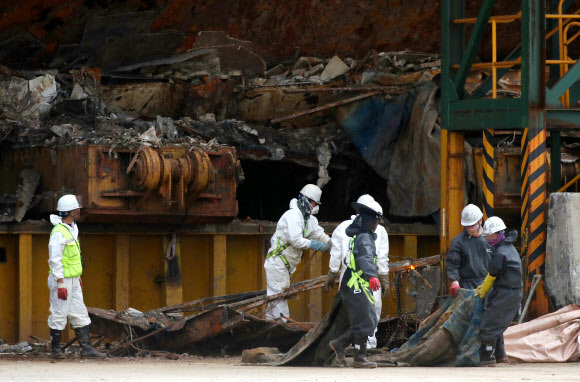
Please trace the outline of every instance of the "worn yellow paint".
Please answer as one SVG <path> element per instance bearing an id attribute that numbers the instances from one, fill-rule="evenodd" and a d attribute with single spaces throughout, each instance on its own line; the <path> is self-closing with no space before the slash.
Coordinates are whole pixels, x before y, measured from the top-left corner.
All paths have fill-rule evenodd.
<path id="1" fill-rule="evenodd" d="M 226 289 L 228 294 L 238 293 L 258 290 L 262 289 L 262 272 L 263 264 L 261 260 L 261 236 L 227 236 L 227 243 L 226 274 Z M 260 268 L 252 265 L 259 264 Z"/>
<path id="2" fill-rule="evenodd" d="M 213 295 L 210 284 L 212 268 L 212 235 L 183 235 L 181 238 L 181 258 L 183 286 L 183 296 L 185 301 L 189 301 Z"/>
<path id="3" fill-rule="evenodd" d="M 130 269 L 129 265 L 130 247 L 130 236 L 126 234 L 118 234 L 115 238 L 115 300 L 114 309 L 118 311 L 127 308 L 129 305 L 130 290 L 129 285 L 129 277 Z"/>
<path id="4" fill-rule="evenodd" d="M 417 236 L 415 235 L 407 235 L 405 236 L 404 237 L 404 257 L 408 258 L 417 259 L 418 247 L 418 243 Z"/>
<path id="5" fill-rule="evenodd" d="M 32 328 L 33 334 L 43 338 L 49 338 L 49 329 L 47 325 L 47 321 L 49 314 L 49 291 L 47 283 L 49 274 L 48 257 L 48 250 L 49 234 L 32 235 L 32 251 L 33 255 L 32 262 L 32 269 L 31 273 L 32 277 Z M 66 329 L 62 335 L 68 339 L 68 333 Z"/>
<path id="6" fill-rule="evenodd" d="M 164 242 L 167 233 L 147 234 L 112 233 L 102 234 L 83 233 L 81 224 L 81 247 L 87 264 L 83 274 L 85 302 L 87 306 L 119 310 L 128 306 L 144 311 L 163 306 L 166 301 L 164 281 L 166 269 Z M 236 293 L 264 289 L 266 280 L 262 263 L 269 246 L 269 235 L 201 234 L 179 234 L 183 301 L 189 301 L 207 296 Z M 0 300 L 0 336 L 10 341 L 16 341 L 19 337 L 18 290 L 19 286 L 18 259 L 19 245 L 18 234 L 0 235 L 0 247 L 5 246 L 7 253 L 7 264 L 0 264 L 0 287 L 14 297 Z M 46 323 L 49 305 L 49 292 L 46 284 L 48 273 L 48 234 L 37 233 L 31 236 L 31 268 L 30 272 L 32 321 L 32 334 L 47 339 L 49 331 Z M 303 293 L 289 300 L 291 317 L 299 321 L 315 321 L 329 312 L 337 289 L 325 295 L 321 290 Z M 438 251 L 438 241 L 436 236 L 418 236 L 410 239 L 400 234 L 390 235 L 390 255 L 402 257 L 409 253 L 409 248 L 415 248 L 416 257 L 432 256 Z M 317 254 L 298 278 L 312 252 L 307 250 L 302 261 L 292 278 L 294 282 L 328 274 L 329 253 Z M 383 316 L 396 315 L 396 301 L 393 287 L 388 298 L 383 300 Z M 403 298 L 403 313 L 412 313 L 411 299 Z M 75 334 L 66 329 L 64 338 L 71 338 Z M 214 276 L 221 271 L 224 275 L 215 282 Z M 265 307 L 260 307 L 254 311 L 259 314 Z M 393 257 L 392 262 L 401 260 Z M 404 280 L 403 291 L 407 288 Z"/>
<path id="7" fill-rule="evenodd" d="M 267 289 L 267 281 L 265 273 L 264 265 L 268 251 L 270 248 L 270 235 L 266 236 L 262 236 L 260 241 L 261 245 L 261 256 L 258 256 L 257 261 L 257 268 L 261 277 L 261 289 Z"/>
<path id="8" fill-rule="evenodd" d="M 108 235 L 83 234 L 81 225 L 80 243 L 85 265 L 82 276 L 83 284 L 83 297 L 86 306 L 99 307 L 115 307 L 115 288 L 116 242 L 115 238 Z"/>
<path id="9" fill-rule="evenodd" d="M 309 292 L 309 296 L 308 315 L 309 321 L 314 322 L 320 320 L 323 316 L 322 312 L 323 302 L 323 297 L 321 289 L 317 289 Z M 322 253 L 318 252 L 313 257 L 309 266 L 309 277 L 310 279 L 318 277 L 322 275 L 323 262 L 324 258 Z M 307 251 L 309 257 L 312 251 Z"/>
<path id="10" fill-rule="evenodd" d="M 446 253 L 451 239 L 449 238 L 448 225 L 449 227 L 448 218 L 448 147 L 449 131 L 445 129 L 441 129 L 440 146 L 440 226 L 439 230 L 440 242 L 440 253 Z"/>
<path id="11" fill-rule="evenodd" d="M 18 276 L 19 272 L 18 267 L 18 236 L 14 235 L 0 235 L 0 248 L 4 248 L 6 252 L 6 263 L 0 263 L 0 286 L 3 291 L 3 296 L 0 300 L 0 337 L 5 339 L 8 343 L 15 343 L 18 339 L 18 298 L 14 297 L 18 295 Z"/>
<path id="12" fill-rule="evenodd" d="M 32 234 L 21 234 L 19 237 L 19 265 L 18 269 L 19 279 L 19 323 L 18 336 L 20 341 L 27 340 L 32 333 L 32 247 Z"/>
<path id="13" fill-rule="evenodd" d="M 212 259 L 213 259 L 212 266 L 212 275 L 213 279 L 212 286 L 212 292 L 214 296 L 225 295 L 227 294 L 227 276 L 226 272 L 227 264 L 227 236 L 222 234 L 213 236 Z"/>
<path id="14" fill-rule="evenodd" d="M 180 277 L 174 280 L 166 279 L 164 282 L 164 301 L 163 305 L 167 306 L 179 304 L 183 302 L 182 279 L 182 275 Z M 178 235 L 176 238 L 175 251 L 175 257 L 172 261 L 176 261 L 181 273 L 180 239 Z M 172 237 L 167 236 L 163 236 L 163 253 L 167 254 L 167 249 Z M 169 268 L 169 261 L 164 257 L 165 273 L 168 276 Z"/>
<path id="15" fill-rule="evenodd" d="M 448 173 L 448 205 L 449 239 L 451 239 L 461 232 L 463 228 L 460 223 L 461 212 L 464 205 L 465 186 L 464 173 L 464 137 L 463 133 L 453 132 L 449 132 L 449 153 L 448 164 L 449 168 Z"/>
<path id="16" fill-rule="evenodd" d="M 129 277 L 130 293 L 129 300 L 130 306 L 141 311 L 146 311 L 163 306 L 162 289 L 162 281 L 164 277 L 164 255 L 162 244 L 162 239 L 161 235 L 132 235 L 130 243 L 130 273 Z"/>

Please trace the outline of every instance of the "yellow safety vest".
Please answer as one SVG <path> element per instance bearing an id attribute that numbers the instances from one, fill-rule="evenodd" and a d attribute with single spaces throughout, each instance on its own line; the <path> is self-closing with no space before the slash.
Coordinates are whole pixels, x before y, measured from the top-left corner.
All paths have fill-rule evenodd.
<path id="1" fill-rule="evenodd" d="M 365 280 L 362 276 L 362 270 L 356 271 L 356 264 L 353 251 L 356 235 L 350 239 L 349 249 L 350 253 L 350 262 L 349 267 L 351 270 L 351 277 L 347 283 L 347 287 L 352 288 L 356 293 L 360 293 L 361 289 L 365 294 L 367 298 L 372 304 L 377 303 L 370 289 L 369 282 Z M 376 264 L 376 254 L 373 260 Z"/>
<path id="2" fill-rule="evenodd" d="M 81 253 L 78 239 L 75 239 L 67 227 L 62 224 L 58 224 L 52 229 L 51 235 L 56 232 L 58 232 L 62 234 L 65 240 L 65 247 L 62 254 L 63 275 L 68 278 L 81 276 L 83 267 L 82 266 Z"/>

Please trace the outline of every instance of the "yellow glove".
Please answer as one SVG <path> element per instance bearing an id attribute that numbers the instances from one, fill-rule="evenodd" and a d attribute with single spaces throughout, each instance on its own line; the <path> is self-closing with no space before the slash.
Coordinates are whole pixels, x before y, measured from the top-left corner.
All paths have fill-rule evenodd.
<path id="1" fill-rule="evenodd" d="M 474 296 L 479 296 L 482 298 L 486 297 L 485 296 L 489 291 L 493 285 L 496 279 L 496 277 L 494 277 L 489 274 L 488 274 L 485 279 L 483 283 L 476 288 L 474 292 Z"/>

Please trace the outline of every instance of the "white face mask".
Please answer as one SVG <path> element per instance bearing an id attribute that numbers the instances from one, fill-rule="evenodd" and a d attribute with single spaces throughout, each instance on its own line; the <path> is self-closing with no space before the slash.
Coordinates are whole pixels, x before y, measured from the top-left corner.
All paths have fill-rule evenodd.
<path id="1" fill-rule="evenodd" d="M 311 208 L 311 213 L 312 215 L 316 215 L 319 211 L 319 205 L 317 205 L 313 208 Z"/>

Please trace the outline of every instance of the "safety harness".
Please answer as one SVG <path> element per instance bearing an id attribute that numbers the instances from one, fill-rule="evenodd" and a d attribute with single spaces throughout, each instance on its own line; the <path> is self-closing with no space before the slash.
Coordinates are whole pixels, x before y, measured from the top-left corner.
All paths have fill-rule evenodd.
<path id="1" fill-rule="evenodd" d="M 288 262 L 283 254 L 281 254 L 284 250 L 290 246 L 289 242 L 282 245 L 280 243 L 280 237 L 278 237 L 277 240 L 277 247 L 267 255 L 266 259 L 279 256 L 284 263 L 287 269 L 290 270 L 290 266 Z M 307 235 L 306 234 L 308 226 L 308 221 L 305 222 L 305 227 L 303 233 L 305 237 Z"/>
<path id="2" fill-rule="evenodd" d="M 367 298 L 374 305 L 376 301 L 370 289 L 369 282 L 362 277 L 362 270 L 356 271 L 356 264 L 354 256 L 354 243 L 356 235 L 350 239 L 349 249 L 350 253 L 350 264 L 347 264 L 351 271 L 351 277 L 347 283 L 347 287 L 352 288 L 355 294 L 360 293 L 361 289 L 365 294 Z M 376 254 L 372 261 L 376 263 Z"/>

